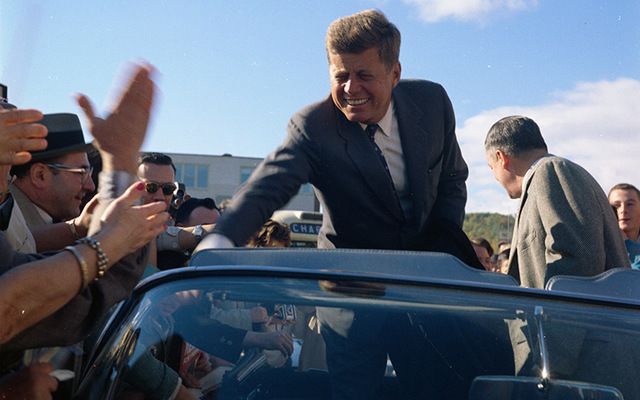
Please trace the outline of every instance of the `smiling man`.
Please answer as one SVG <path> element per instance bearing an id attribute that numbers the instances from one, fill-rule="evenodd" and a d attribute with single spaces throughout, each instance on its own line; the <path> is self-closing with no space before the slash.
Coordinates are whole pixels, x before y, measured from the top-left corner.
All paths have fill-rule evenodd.
<path id="1" fill-rule="evenodd" d="M 318 238 L 319 248 L 349 248 L 434 250 L 436 239 L 447 236 L 434 226 L 445 227 L 462 235 L 472 258 L 477 262 L 473 249 L 461 230 L 464 214 L 468 171 L 457 142 L 453 109 L 446 92 L 439 84 L 423 80 L 401 80 L 400 49 L 400 32 L 380 11 L 368 10 L 333 21 L 326 34 L 326 50 L 329 66 L 330 96 L 295 113 L 289 123 L 287 137 L 283 144 L 264 160 L 218 220 L 213 234 L 204 239 L 201 247 L 242 246 L 275 211 L 286 205 L 304 183 L 312 183 L 323 210 L 323 221 Z M 425 375 L 432 357 L 421 352 L 425 347 L 407 316 L 390 313 L 371 314 L 348 310 L 340 316 L 340 310 L 322 311 L 322 333 L 327 344 L 327 356 L 333 399 L 374 398 L 379 391 L 389 353 L 408 397 L 427 398 L 434 389 L 426 387 L 438 379 Z M 408 354 L 404 349 L 416 350 Z"/>
<path id="2" fill-rule="evenodd" d="M 283 144 L 264 160 L 218 221 L 215 231 L 218 235 L 211 235 L 205 244 L 217 246 L 244 244 L 276 210 L 284 206 L 298 191 L 302 184 L 312 183 L 325 213 L 318 241 L 318 248 L 420 249 L 426 245 L 424 233 L 432 222 L 439 219 L 460 228 L 463 221 L 468 171 L 456 140 L 454 112 L 446 92 L 439 84 L 423 80 L 401 80 L 400 49 L 400 31 L 378 10 L 367 10 L 335 21 L 327 28 L 326 49 L 329 67 L 330 96 L 295 113 L 289 123 L 287 137 Z"/>
<path id="3" fill-rule="evenodd" d="M 86 152 L 90 145 L 85 143 L 79 119 L 75 114 L 48 114 L 40 122 L 48 128 L 47 145 L 45 150 L 33 153 L 32 159 L 28 164 L 12 167 L 11 174 L 17 177 L 11 187 L 11 191 L 23 214 L 27 225 L 31 231 L 55 222 L 67 221 L 79 216 L 81 212 L 81 204 L 84 196 L 95 190 L 95 185 L 91 177 L 91 169 Z M 72 229 L 80 229 L 74 225 Z"/>

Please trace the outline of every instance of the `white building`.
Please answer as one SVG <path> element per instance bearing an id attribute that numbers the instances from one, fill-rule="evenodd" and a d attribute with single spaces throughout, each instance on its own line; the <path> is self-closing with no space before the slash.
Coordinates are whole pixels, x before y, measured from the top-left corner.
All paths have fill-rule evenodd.
<path id="1" fill-rule="evenodd" d="M 245 157 L 239 157 L 226 154 L 220 156 L 214 155 L 181 154 L 175 153 L 164 153 L 171 157 L 177 169 L 176 176 L 177 181 L 185 184 L 186 190 L 192 197 L 212 197 L 219 205 L 223 200 L 231 198 L 248 178 L 262 160 L 261 158 Z M 304 184 L 298 193 L 282 210 L 318 211 L 318 204 L 310 184 Z"/>

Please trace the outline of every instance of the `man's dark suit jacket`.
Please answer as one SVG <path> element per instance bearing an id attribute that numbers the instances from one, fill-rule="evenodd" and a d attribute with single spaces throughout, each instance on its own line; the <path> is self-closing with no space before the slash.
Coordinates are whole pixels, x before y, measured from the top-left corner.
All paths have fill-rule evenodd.
<path id="1" fill-rule="evenodd" d="M 283 144 L 262 162 L 217 223 L 215 232 L 225 236 L 240 246 L 278 209 L 284 206 L 298 191 L 301 185 L 310 182 L 314 187 L 323 209 L 323 222 L 318 241 L 318 248 L 335 248 L 416 249 L 421 241 L 429 219 L 445 220 L 458 227 L 462 226 L 466 196 L 467 166 L 462 157 L 455 135 L 455 120 L 452 106 L 444 88 L 436 83 L 420 80 L 402 80 L 392 92 L 399 128 L 408 185 L 413 205 L 413 218 L 405 218 L 391 182 L 363 130 L 358 123 L 348 121 L 329 97 L 323 101 L 306 107 L 292 117 L 289 123 L 287 137 Z"/>

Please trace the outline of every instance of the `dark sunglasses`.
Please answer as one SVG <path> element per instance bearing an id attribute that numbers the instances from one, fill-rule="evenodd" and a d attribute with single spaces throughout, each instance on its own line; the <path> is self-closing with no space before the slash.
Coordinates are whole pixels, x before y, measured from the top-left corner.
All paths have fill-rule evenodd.
<path id="1" fill-rule="evenodd" d="M 173 194 L 178 186 L 173 183 L 161 183 L 150 181 L 145 181 L 145 190 L 151 194 L 156 193 L 159 189 L 163 189 L 162 190 L 163 195 L 168 196 Z"/>

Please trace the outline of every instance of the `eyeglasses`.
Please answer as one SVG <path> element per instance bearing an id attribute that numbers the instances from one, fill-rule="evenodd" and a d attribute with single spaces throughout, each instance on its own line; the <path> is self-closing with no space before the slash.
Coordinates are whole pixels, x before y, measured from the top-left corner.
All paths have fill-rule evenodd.
<path id="1" fill-rule="evenodd" d="M 58 163 L 44 163 L 48 167 L 60 171 L 75 173 L 81 174 L 82 176 L 81 180 L 82 184 L 85 184 L 92 174 L 93 170 L 93 166 L 83 167 L 73 167 Z"/>
<path id="2" fill-rule="evenodd" d="M 177 188 L 177 185 L 173 183 L 161 183 L 150 181 L 145 181 L 145 189 L 148 193 L 152 194 L 156 193 L 159 189 L 163 189 L 162 190 L 163 195 L 168 196 L 173 194 Z"/>

